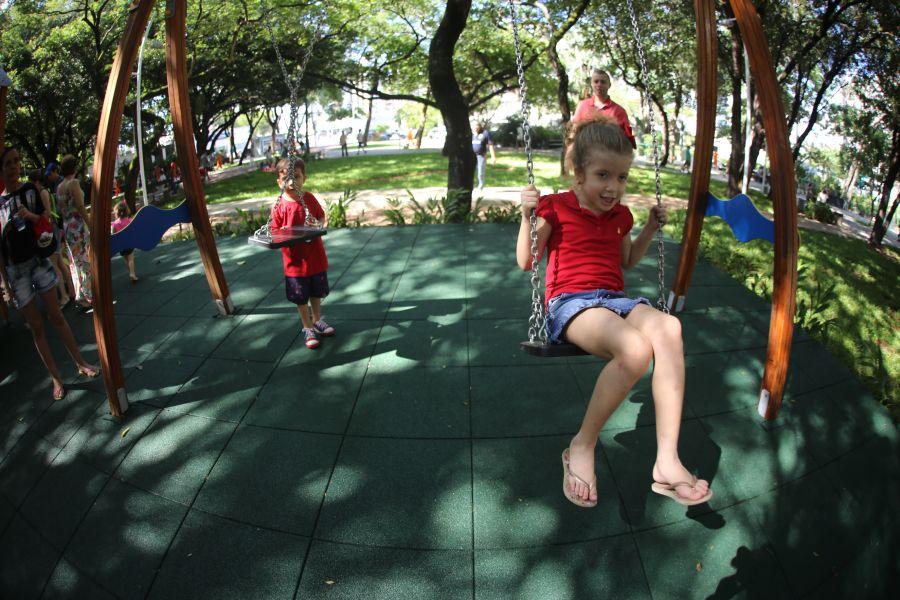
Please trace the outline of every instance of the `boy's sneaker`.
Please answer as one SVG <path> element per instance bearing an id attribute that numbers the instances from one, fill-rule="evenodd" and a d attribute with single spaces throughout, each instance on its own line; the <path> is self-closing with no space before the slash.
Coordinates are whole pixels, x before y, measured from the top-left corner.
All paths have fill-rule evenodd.
<path id="1" fill-rule="evenodd" d="M 323 336 L 331 336 L 335 334 L 335 329 L 322 319 L 320 319 L 314 323 L 314 327 L 317 332 Z"/>
<path id="2" fill-rule="evenodd" d="M 313 349 L 317 348 L 320 344 L 317 331 L 312 328 L 304 328 L 303 332 L 305 339 L 305 344 L 307 348 Z"/>

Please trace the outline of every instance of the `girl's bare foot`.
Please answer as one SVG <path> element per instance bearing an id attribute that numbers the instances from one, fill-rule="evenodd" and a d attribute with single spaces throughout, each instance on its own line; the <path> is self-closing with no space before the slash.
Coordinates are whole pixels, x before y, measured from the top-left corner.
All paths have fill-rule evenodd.
<path id="1" fill-rule="evenodd" d="M 53 378 L 53 393 L 52 391 L 54 401 L 60 401 L 64 399 L 67 393 L 65 388 L 62 382 Z"/>
<path id="2" fill-rule="evenodd" d="M 652 471 L 653 482 L 671 485 L 685 483 L 693 485 L 678 485 L 674 490 L 677 495 L 687 500 L 698 500 L 709 495 L 709 484 L 706 480 L 698 479 L 681 464 L 677 457 L 669 460 L 657 459 Z"/>
<path id="3" fill-rule="evenodd" d="M 578 443 L 577 438 L 573 438 L 569 447 L 568 464 L 569 471 L 578 477 L 567 476 L 569 497 L 579 497 L 583 502 L 596 503 L 598 497 L 597 492 L 595 468 L 595 446 Z M 588 486 L 585 482 L 593 485 Z"/>

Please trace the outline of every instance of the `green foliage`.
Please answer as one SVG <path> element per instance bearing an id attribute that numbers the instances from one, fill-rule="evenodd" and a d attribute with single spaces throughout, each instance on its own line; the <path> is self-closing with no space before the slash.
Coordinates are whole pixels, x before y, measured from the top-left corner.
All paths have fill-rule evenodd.
<path id="1" fill-rule="evenodd" d="M 795 322 L 812 334 L 824 336 L 829 328 L 837 323 L 836 317 L 828 315 L 827 309 L 837 300 L 836 282 L 827 280 L 827 276 L 821 269 L 809 268 L 808 264 L 800 262 L 798 266 L 798 284 L 801 280 L 808 283 L 802 287 L 798 286 L 797 302 L 795 314 Z"/>
<path id="2" fill-rule="evenodd" d="M 900 418 L 900 330 L 895 325 L 900 317 L 900 256 L 895 252 L 891 255 L 872 251 L 863 241 L 815 231 L 804 230 L 799 253 L 797 302 L 795 322 L 848 366 L 894 414 L 895 418 Z M 765 299 L 771 302 L 773 251 L 771 244 L 759 240 L 743 244 L 736 242 L 726 224 L 716 219 L 705 221 L 700 243 L 701 256 Z M 681 239 L 686 211 L 674 211 L 666 228 L 671 237 Z"/>
<path id="3" fill-rule="evenodd" d="M 814 201 L 809 201 L 806 206 L 806 213 L 808 217 L 827 224 L 836 224 L 840 218 L 840 214 L 830 208 L 826 203 Z"/>
<path id="4" fill-rule="evenodd" d="M 325 211 L 329 228 L 342 228 L 349 227 L 354 224 L 348 218 L 348 207 L 358 198 L 355 190 L 347 189 L 342 192 L 341 196 L 334 200 L 325 199 L 326 207 Z M 357 218 L 356 225 L 359 225 L 359 218 Z"/>
<path id="5" fill-rule="evenodd" d="M 448 197 L 430 198 L 423 202 L 417 201 L 410 190 L 406 190 L 410 202 L 405 208 L 402 201 L 398 198 L 387 198 L 388 207 L 383 214 L 391 225 L 400 226 L 411 224 L 470 223 L 488 222 L 493 223 L 517 223 L 520 218 L 519 208 L 511 202 L 493 203 L 487 203 L 482 198 L 477 199 L 470 210 L 466 211 L 464 215 L 460 214 L 459 204 L 456 200 L 456 196 L 452 194 Z"/>

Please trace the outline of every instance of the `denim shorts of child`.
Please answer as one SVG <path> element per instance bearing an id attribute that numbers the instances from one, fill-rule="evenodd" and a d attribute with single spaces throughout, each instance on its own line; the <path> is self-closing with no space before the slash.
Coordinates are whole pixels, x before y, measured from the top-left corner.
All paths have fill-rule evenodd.
<path id="1" fill-rule="evenodd" d="M 9 283 L 12 290 L 15 307 L 20 309 L 33 300 L 37 293 L 43 293 L 54 288 L 58 283 L 58 276 L 52 264 L 48 258 L 42 258 L 35 256 L 22 263 L 6 266 Z"/>
<path id="2" fill-rule="evenodd" d="M 627 297 L 624 293 L 602 289 L 589 291 L 558 294 L 549 301 L 546 321 L 548 338 L 551 343 L 565 343 L 563 336 L 567 325 L 579 314 L 587 309 L 600 307 L 608 309 L 625 318 L 638 304 L 652 305 L 650 301 L 644 297 L 632 298 Z"/>
<path id="3" fill-rule="evenodd" d="M 329 294 L 330 290 L 327 277 L 327 272 L 324 271 L 315 275 L 303 277 L 295 277 L 285 276 L 285 287 L 287 300 L 298 305 L 306 305 L 311 297 L 324 298 Z"/>

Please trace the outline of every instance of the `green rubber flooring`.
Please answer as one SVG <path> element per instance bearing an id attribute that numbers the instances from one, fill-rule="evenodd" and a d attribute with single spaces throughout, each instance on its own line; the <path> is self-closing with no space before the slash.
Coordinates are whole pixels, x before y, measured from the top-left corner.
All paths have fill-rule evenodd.
<path id="1" fill-rule="evenodd" d="M 169 244 L 137 256 L 140 284 L 128 286 L 121 258 L 113 261 L 118 334 L 131 408 L 121 421 L 109 417 L 101 382 L 71 378 L 68 398 L 55 404 L 43 369 L 20 320 L 0 331 L 0 598 L 362 598 L 369 599 L 448 598 L 897 598 L 900 576 L 898 429 L 885 411 L 836 359 L 798 330 L 782 416 L 764 426 L 755 409 L 767 337 L 769 307 L 718 270 L 700 263 L 682 320 L 687 358 L 687 388 L 680 451 L 686 465 L 711 482 L 716 495 L 710 504 L 687 509 L 649 491 L 656 441 L 649 375 L 638 383 L 604 430 L 598 447 L 599 507 L 588 511 L 575 507 L 562 496 L 560 454 L 577 427 L 602 363 L 590 358 L 538 359 L 519 352 L 530 310 L 529 278 L 514 265 L 515 225 L 445 226 L 335 230 L 326 237 L 332 292 L 323 304 L 338 333 L 315 352 L 304 348 L 295 308 L 284 300 L 279 254 L 248 246 L 243 239 L 220 240 L 220 254 L 238 314 L 216 317 L 194 243 Z M 655 265 L 652 256 L 626 275 L 630 291 L 655 296 Z M 79 340 L 93 339 L 91 318 L 66 312 Z M 673 274 L 679 248 L 669 243 L 666 263 Z M 51 334 L 55 354 L 62 363 L 65 349 Z"/>

